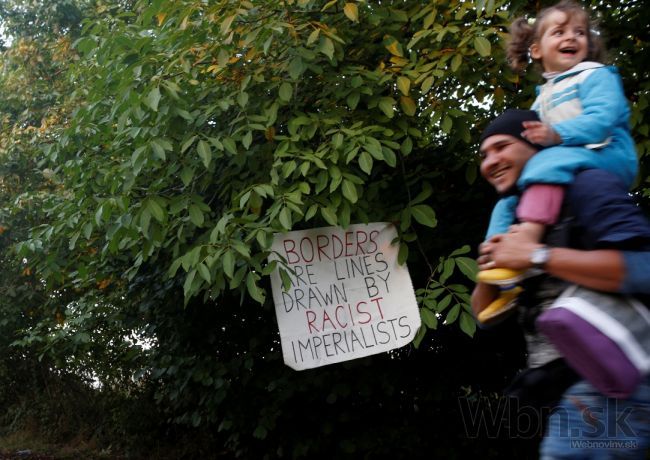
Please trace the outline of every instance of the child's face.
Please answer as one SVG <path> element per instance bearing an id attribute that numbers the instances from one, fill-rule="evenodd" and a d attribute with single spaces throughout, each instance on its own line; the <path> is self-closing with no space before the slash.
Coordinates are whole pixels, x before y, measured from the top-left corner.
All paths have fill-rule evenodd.
<path id="1" fill-rule="evenodd" d="M 548 14 L 541 25 L 545 29 L 540 39 L 531 45 L 531 58 L 540 60 L 545 72 L 562 72 L 568 70 L 586 59 L 588 52 L 588 32 L 585 18 L 575 15 L 569 18 L 565 12 L 555 10 Z"/>

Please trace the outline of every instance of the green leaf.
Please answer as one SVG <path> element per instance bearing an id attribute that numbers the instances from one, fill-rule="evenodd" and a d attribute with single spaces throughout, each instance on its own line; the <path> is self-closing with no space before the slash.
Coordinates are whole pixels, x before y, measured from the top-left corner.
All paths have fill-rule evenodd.
<path id="1" fill-rule="evenodd" d="M 404 96 L 408 96 L 409 94 L 411 82 L 409 78 L 405 76 L 399 76 L 397 79 L 397 84 L 398 88 L 400 91 Z"/>
<path id="2" fill-rule="evenodd" d="M 322 216 L 328 224 L 332 225 L 333 226 L 337 225 L 338 221 L 337 216 L 335 211 L 328 207 L 321 207 L 320 211 Z"/>
<path id="3" fill-rule="evenodd" d="M 453 251 L 450 255 L 450 257 L 454 257 L 460 255 L 466 254 L 471 251 L 469 250 L 471 249 L 469 245 L 466 244 L 459 248 Z"/>
<path id="4" fill-rule="evenodd" d="M 403 141 L 400 147 L 401 152 L 405 155 L 407 155 L 411 153 L 413 146 L 413 142 L 410 136 L 407 136 Z"/>
<path id="5" fill-rule="evenodd" d="M 391 97 L 382 97 L 380 100 L 378 105 L 381 111 L 389 118 L 393 118 L 394 112 L 395 100 Z"/>
<path id="6" fill-rule="evenodd" d="M 104 210 L 104 206 L 102 205 L 100 205 L 97 210 L 95 214 L 95 222 L 97 226 L 101 226 L 102 222 L 103 214 Z"/>
<path id="7" fill-rule="evenodd" d="M 241 142 L 243 147 L 248 150 L 251 144 L 253 139 L 251 130 L 250 132 L 249 130 L 242 138 Z"/>
<path id="8" fill-rule="evenodd" d="M 196 276 L 197 272 L 197 270 L 191 270 L 186 277 L 183 287 L 184 292 L 184 296 L 186 300 L 192 297 L 195 293 L 193 288 L 194 284 L 194 280 Z"/>
<path id="9" fill-rule="evenodd" d="M 291 288 L 292 284 L 291 278 L 287 271 L 282 268 L 279 268 L 279 270 L 280 276 L 282 281 L 283 289 L 285 292 L 289 290 Z"/>
<path id="10" fill-rule="evenodd" d="M 397 158 L 394 152 L 390 149 L 386 147 L 383 147 L 382 150 L 383 154 L 383 158 L 387 165 L 391 167 L 395 167 L 397 163 Z"/>
<path id="11" fill-rule="evenodd" d="M 183 183 L 186 187 L 190 185 L 194 177 L 194 169 L 189 167 L 185 167 L 181 172 L 180 176 Z"/>
<path id="12" fill-rule="evenodd" d="M 379 160 L 384 160 L 384 155 L 383 155 L 381 143 L 376 139 L 371 137 L 367 137 L 363 147 L 376 159 Z"/>
<path id="13" fill-rule="evenodd" d="M 291 210 L 287 207 L 283 207 L 279 214 L 279 220 L 281 224 L 286 230 L 290 230 L 292 226 L 292 221 Z"/>
<path id="14" fill-rule="evenodd" d="M 72 45 L 79 51 L 84 54 L 88 54 L 91 51 L 96 48 L 96 43 L 93 39 L 89 38 L 82 38 L 78 40 Z"/>
<path id="15" fill-rule="evenodd" d="M 463 56 L 460 54 L 456 54 L 453 58 L 451 64 L 451 70 L 454 72 L 458 70 L 462 63 Z"/>
<path id="16" fill-rule="evenodd" d="M 291 84 L 287 82 L 283 82 L 280 87 L 279 92 L 280 99 L 286 102 L 290 101 L 292 96 L 293 90 Z"/>
<path id="17" fill-rule="evenodd" d="M 406 262 L 408 258 L 409 251 L 408 246 L 405 242 L 400 242 L 400 245 L 398 253 L 398 264 L 403 266 Z"/>
<path id="18" fill-rule="evenodd" d="M 437 227 L 437 222 L 434 210 L 430 206 L 422 204 L 411 206 L 411 213 L 418 223 L 433 228 Z"/>
<path id="19" fill-rule="evenodd" d="M 441 128 L 444 133 L 449 134 L 451 130 L 453 122 L 452 118 L 448 116 L 445 116 L 442 121 Z"/>
<path id="20" fill-rule="evenodd" d="M 488 0 L 486 7 L 486 12 L 487 16 L 492 16 L 494 12 L 495 4 L 495 0 Z"/>
<path id="21" fill-rule="evenodd" d="M 182 262 L 182 257 L 178 257 L 172 264 L 169 268 L 167 273 L 170 277 L 174 277 L 180 266 Z"/>
<path id="22" fill-rule="evenodd" d="M 352 204 L 356 203 L 358 199 L 356 187 L 353 183 L 346 179 L 342 182 L 342 193 Z"/>
<path id="23" fill-rule="evenodd" d="M 434 299 L 435 299 L 446 290 L 443 288 L 438 288 L 427 292 L 427 298 L 425 299 L 425 303 L 427 306 L 431 306 L 431 307 L 435 306 L 435 302 Z M 433 305 L 429 305 L 426 301 L 427 300 L 429 300 L 430 298 L 432 302 L 433 300 Z"/>
<path id="24" fill-rule="evenodd" d="M 161 206 L 156 201 L 152 199 L 147 200 L 146 208 L 154 218 L 160 222 L 164 220 L 165 216 L 165 212 Z"/>
<path id="25" fill-rule="evenodd" d="M 197 137 L 196 135 L 192 135 L 187 141 L 185 141 L 181 147 L 181 153 L 183 153 L 193 144 Z"/>
<path id="26" fill-rule="evenodd" d="M 302 58 L 299 56 L 293 59 L 289 65 L 289 75 L 293 80 L 297 80 L 301 76 L 304 71 L 305 67 Z"/>
<path id="27" fill-rule="evenodd" d="M 232 245 L 233 249 L 239 253 L 242 256 L 248 259 L 251 255 L 251 251 L 247 245 L 242 241 L 237 240 L 233 240 Z"/>
<path id="28" fill-rule="evenodd" d="M 415 348 L 418 348 L 426 334 L 427 327 L 420 327 L 417 332 L 416 335 L 413 340 L 413 344 Z"/>
<path id="29" fill-rule="evenodd" d="M 316 42 L 316 40 L 318 40 L 320 32 L 320 30 L 321 29 L 317 28 L 316 29 L 312 31 L 308 37 L 307 44 L 308 46 Z"/>
<path id="30" fill-rule="evenodd" d="M 320 43 L 319 46 L 319 51 L 326 55 L 329 59 L 333 59 L 334 49 L 334 45 L 331 39 L 327 37 L 321 37 Z"/>
<path id="31" fill-rule="evenodd" d="M 149 142 L 155 157 L 163 161 L 167 160 L 166 159 L 165 149 L 157 139 L 154 139 Z"/>
<path id="32" fill-rule="evenodd" d="M 423 323 L 430 329 L 436 329 L 438 324 L 438 319 L 435 314 L 435 313 L 430 310 L 426 308 L 420 308 L 420 315 Z"/>
<path id="33" fill-rule="evenodd" d="M 151 108 L 153 110 L 157 112 L 160 99 L 161 99 L 161 95 L 160 91 L 158 87 L 155 87 L 150 91 L 145 99 L 145 104 Z"/>
<path id="34" fill-rule="evenodd" d="M 148 237 L 148 233 L 151 219 L 151 214 L 146 208 L 141 212 L 140 219 L 140 226 L 142 234 L 146 237 Z"/>
<path id="35" fill-rule="evenodd" d="M 252 272 L 249 272 L 247 276 L 246 284 L 249 295 L 255 300 L 261 304 L 265 303 L 264 302 L 265 298 L 263 291 L 257 286 L 257 279 L 259 279 L 259 276 Z"/>
<path id="36" fill-rule="evenodd" d="M 223 254 L 222 259 L 222 265 L 224 272 L 229 278 L 233 278 L 235 266 L 235 260 L 233 251 L 229 249 Z"/>
<path id="37" fill-rule="evenodd" d="M 463 332 L 465 332 L 468 336 L 473 337 L 475 333 L 477 327 L 476 322 L 473 316 L 466 312 L 462 310 L 460 317 L 460 327 Z"/>
<path id="38" fill-rule="evenodd" d="M 348 107 L 352 110 L 356 109 L 357 106 L 360 99 L 360 93 L 357 91 L 353 91 L 348 95 L 346 100 Z"/>
<path id="39" fill-rule="evenodd" d="M 197 268 L 199 273 L 204 280 L 208 283 L 212 282 L 211 281 L 211 275 L 210 271 L 207 266 L 203 263 L 200 263 Z"/>
<path id="40" fill-rule="evenodd" d="M 453 274 L 453 272 L 455 265 L 455 259 L 451 258 L 449 258 L 444 261 L 442 274 L 441 274 L 440 278 L 440 282 L 443 283 Z"/>
<path id="41" fill-rule="evenodd" d="M 186 120 L 192 122 L 194 121 L 194 117 L 187 111 L 183 109 L 177 108 L 175 110 L 176 113 Z"/>
<path id="42" fill-rule="evenodd" d="M 209 144 L 203 140 L 199 140 L 197 147 L 198 154 L 202 161 L 205 167 L 208 168 L 212 159 L 212 155 L 211 148 Z"/>
<path id="43" fill-rule="evenodd" d="M 312 218 L 313 218 L 316 213 L 318 209 L 318 207 L 316 204 L 312 204 L 309 208 L 307 212 L 305 214 L 304 220 L 307 221 L 308 221 Z"/>
<path id="44" fill-rule="evenodd" d="M 92 233 L 93 227 L 92 223 L 89 222 L 84 225 L 82 230 L 83 234 L 86 239 L 90 239 Z"/>
<path id="45" fill-rule="evenodd" d="M 420 88 L 421 88 L 422 93 L 425 94 L 430 90 L 434 82 L 434 78 L 435 77 L 431 76 L 423 80 L 423 81 Z"/>
<path id="46" fill-rule="evenodd" d="M 366 174 L 370 174 L 372 170 L 373 162 L 373 160 L 371 156 L 368 152 L 364 151 L 359 155 L 359 163 L 360 167 Z"/>
<path id="47" fill-rule="evenodd" d="M 466 257 L 458 257 L 454 260 L 456 260 L 456 264 L 464 275 L 472 281 L 476 281 L 476 276 L 478 272 L 478 266 L 476 260 Z"/>
<path id="48" fill-rule="evenodd" d="M 248 93 L 242 91 L 238 94 L 237 98 L 237 102 L 240 107 L 245 108 L 248 102 L 249 98 Z"/>
<path id="49" fill-rule="evenodd" d="M 233 155 L 237 155 L 237 150 L 235 141 L 231 138 L 227 138 L 223 139 L 223 145 L 227 151 Z"/>
<path id="50" fill-rule="evenodd" d="M 337 150 L 341 147 L 343 143 L 344 137 L 341 133 L 336 133 L 332 138 L 332 146 Z"/>
<path id="51" fill-rule="evenodd" d="M 460 312 L 461 306 L 457 303 L 448 313 L 445 319 L 445 323 L 447 324 L 451 324 L 456 321 Z"/>
<path id="52" fill-rule="evenodd" d="M 412 216 L 409 207 L 405 207 L 400 214 L 400 230 L 403 232 L 407 231 L 408 229 L 411 225 L 411 220 Z"/>
<path id="53" fill-rule="evenodd" d="M 338 0 L 331 0 L 325 4 L 321 9 L 321 13 L 323 11 L 325 11 L 338 3 Z"/>
<path id="54" fill-rule="evenodd" d="M 474 47 L 482 57 L 488 57 L 491 53 L 491 44 L 486 38 L 481 36 L 477 36 L 474 40 Z"/>
<path id="55" fill-rule="evenodd" d="M 189 208 L 189 213 L 190 219 L 193 224 L 198 227 L 202 226 L 204 222 L 204 215 L 200 207 L 195 204 L 191 204 Z"/>

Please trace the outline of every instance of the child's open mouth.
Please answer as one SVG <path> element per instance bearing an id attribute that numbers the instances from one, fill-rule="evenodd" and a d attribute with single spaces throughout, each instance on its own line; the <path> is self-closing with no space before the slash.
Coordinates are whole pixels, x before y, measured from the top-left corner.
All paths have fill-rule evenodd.
<path id="1" fill-rule="evenodd" d="M 563 54 L 574 55 L 577 53 L 577 49 L 573 47 L 566 47 L 568 48 L 563 48 L 558 51 Z"/>

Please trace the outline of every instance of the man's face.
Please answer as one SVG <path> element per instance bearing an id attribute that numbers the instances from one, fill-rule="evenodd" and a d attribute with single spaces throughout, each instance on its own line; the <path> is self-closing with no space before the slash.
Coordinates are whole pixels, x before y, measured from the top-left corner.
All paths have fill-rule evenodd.
<path id="1" fill-rule="evenodd" d="M 504 193 L 511 189 L 516 183 L 526 163 L 537 150 L 533 147 L 522 141 L 512 136 L 504 134 L 496 134 L 485 139 L 480 146 L 480 154 L 482 159 L 480 169 L 482 176 L 495 188 L 498 193 Z"/>

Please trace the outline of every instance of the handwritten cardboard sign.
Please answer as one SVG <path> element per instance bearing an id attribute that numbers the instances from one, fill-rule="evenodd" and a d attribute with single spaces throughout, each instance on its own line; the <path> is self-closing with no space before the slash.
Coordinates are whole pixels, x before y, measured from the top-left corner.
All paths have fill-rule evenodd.
<path id="1" fill-rule="evenodd" d="M 280 260 L 280 256 L 286 260 L 291 286 L 285 292 L 278 268 L 271 276 L 272 290 L 281 339 L 284 362 L 293 369 L 302 370 L 376 354 L 403 346 L 412 341 L 420 325 L 420 317 L 408 269 L 397 264 L 398 245 L 390 245 L 396 234 L 394 226 L 388 223 L 373 223 L 365 225 L 352 225 L 348 228 L 328 227 L 275 234 L 272 248 L 274 253 L 271 259 Z"/>

